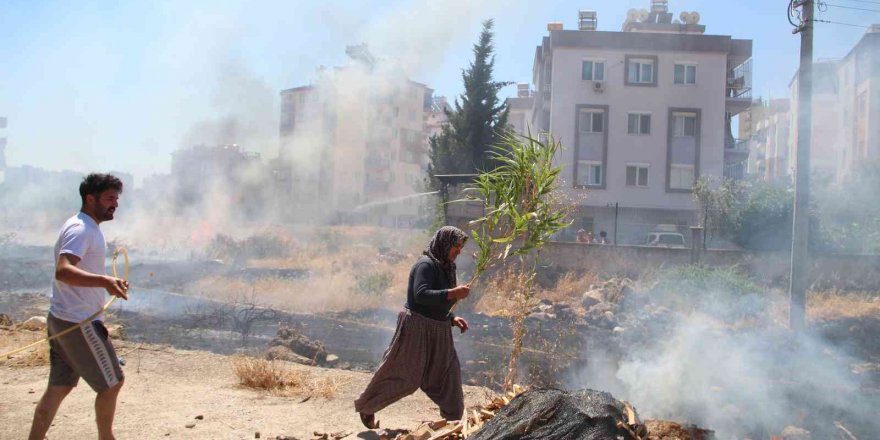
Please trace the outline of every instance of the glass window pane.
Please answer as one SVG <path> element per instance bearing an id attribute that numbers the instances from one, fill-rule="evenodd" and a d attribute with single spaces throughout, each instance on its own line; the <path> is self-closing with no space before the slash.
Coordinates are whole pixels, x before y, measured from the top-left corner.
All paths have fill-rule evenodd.
<path id="1" fill-rule="evenodd" d="M 578 115 L 580 116 L 578 124 L 579 124 L 579 130 L 582 132 L 591 132 L 591 119 L 592 113 L 583 111 Z"/>
<path id="2" fill-rule="evenodd" d="M 685 75 L 685 66 L 683 65 L 677 64 L 675 65 L 674 74 L 674 83 L 677 84 L 682 84 L 684 83 Z"/>
<path id="3" fill-rule="evenodd" d="M 641 83 L 649 83 L 653 82 L 653 65 L 646 63 L 641 65 Z"/>
<path id="4" fill-rule="evenodd" d="M 593 115 L 593 132 L 598 133 L 603 132 L 604 126 L 603 113 L 597 113 L 599 112 L 591 114 Z"/>
<path id="5" fill-rule="evenodd" d="M 595 70 L 594 79 L 598 81 L 603 81 L 604 79 L 604 71 L 605 63 L 603 62 L 599 62 L 595 63 Z"/>
<path id="6" fill-rule="evenodd" d="M 642 114 L 641 117 L 640 129 L 641 134 L 650 134 L 651 115 L 647 114 Z"/>
<path id="7" fill-rule="evenodd" d="M 647 186 L 648 170 L 647 168 L 639 168 L 638 183 L 639 186 Z"/>
<path id="8" fill-rule="evenodd" d="M 696 82 L 696 66 L 687 66 L 687 75 L 686 80 L 687 84 L 695 84 Z"/>
<path id="9" fill-rule="evenodd" d="M 577 176 L 577 180 L 576 185 L 585 185 L 588 180 L 589 176 L 589 168 L 587 164 L 582 163 L 578 163 Z"/>
<path id="10" fill-rule="evenodd" d="M 636 184 L 637 178 L 637 168 L 635 167 L 628 166 L 626 169 L 626 185 L 630 186 L 634 186 Z"/>
<path id="11" fill-rule="evenodd" d="M 685 117 L 683 123 L 684 121 L 684 136 L 695 136 L 696 117 Z"/>
<path id="12" fill-rule="evenodd" d="M 638 128 L 638 123 L 639 115 L 635 114 L 629 114 L 628 117 L 628 133 L 631 134 L 637 134 L 639 133 Z"/>
<path id="13" fill-rule="evenodd" d="M 582 79 L 585 80 L 592 80 L 593 78 L 593 62 L 591 61 L 583 61 L 582 66 Z"/>
<path id="14" fill-rule="evenodd" d="M 601 171 L 601 165 L 592 165 L 591 168 L 592 172 L 591 177 L 591 184 L 596 185 L 601 185 L 602 180 Z"/>
<path id="15" fill-rule="evenodd" d="M 637 83 L 639 80 L 639 63 L 631 62 L 628 68 L 628 81 L 631 83 Z"/>

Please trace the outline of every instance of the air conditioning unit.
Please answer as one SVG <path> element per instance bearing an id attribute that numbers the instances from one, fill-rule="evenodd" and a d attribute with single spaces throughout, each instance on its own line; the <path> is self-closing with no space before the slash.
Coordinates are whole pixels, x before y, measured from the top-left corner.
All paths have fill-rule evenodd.
<path id="1" fill-rule="evenodd" d="M 594 92 L 600 93 L 604 92 L 605 87 L 604 82 L 605 81 L 594 81 L 593 84 L 593 88 Z"/>

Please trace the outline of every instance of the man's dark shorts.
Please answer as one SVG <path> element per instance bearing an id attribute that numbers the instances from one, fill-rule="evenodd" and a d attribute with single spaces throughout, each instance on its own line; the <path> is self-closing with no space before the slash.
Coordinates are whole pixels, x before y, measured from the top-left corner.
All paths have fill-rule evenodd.
<path id="1" fill-rule="evenodd" d="M 50 341 L 50 364 L 49 385 L 76 386 L 81 376 L 95 392 L 101 392 L 118 384 L 124 378 L 118 359 L 106 328 L 101 321 L 94 321 L 55 339 Z M 58 319 L 49 313 L 47 320 L 48 333 L 49 337 L 78 324 Z"/>

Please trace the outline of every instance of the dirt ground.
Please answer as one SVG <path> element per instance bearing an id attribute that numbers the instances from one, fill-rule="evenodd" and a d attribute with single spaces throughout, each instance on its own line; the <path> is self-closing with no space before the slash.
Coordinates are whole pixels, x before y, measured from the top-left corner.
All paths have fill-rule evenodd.
<path id="1" fill-rule="evenodd" d="M 327 432 L 347 431 L 353 433 L 348 438 L 377 439 L 376 433 L 363 428 L 353 408 L 353 401 L 365 387 L 371 375 L 365 373 L 290 365 L 294 368 L 308 369 L 317 378 L 333 376 L 339 384 L 334 398 L 281 397 L 240 387 L 233 373 L 231 357 L 198 351 L 191 351 L 119 341 L 117 345 L 118 353 L 127 353 L 125 371 L 126 381 L 118 403 L 115 432 L 119 439 L 253 439 L 258 431 L 261 439 L 273 439 L 277 436 L 291 436 L 301 439 L 312 439 L 314 431 Z M 15 362 L 0 363 L 0 383 L 3 391 L 0 400 L 0 440 L 26 439 L 35 405 L 46 385 L 48 366 L 14 366 Z M 85 439 L 97 437 L 93 407 L 94 392 L 82 381 L 64 402 L 48 434 L 47 439 Z M 377 414 L 384 429 L 413 429 L 422 421 L 439 419 L 439 410 L 423 393 L 417 392 Z M 0 353 L 37 337 L 37 332 L 0 332 Z M 465 387 L 466 406 L 481 404 L 489 397 L 488 390 L 476 387 Z"/>

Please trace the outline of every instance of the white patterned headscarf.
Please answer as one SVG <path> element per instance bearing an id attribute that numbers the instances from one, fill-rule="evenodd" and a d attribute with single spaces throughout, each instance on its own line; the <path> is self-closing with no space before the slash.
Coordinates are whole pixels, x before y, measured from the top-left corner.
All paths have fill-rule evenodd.
<path id="1" fill-rule="evenodd" d="M 456 267 L 455 263 L 449 260 L 449 253 L 452 247 L 467 240 L 467 236 L 461 229 L 451 226 L 444 226 L 436 232 L 434 236 L 423 253 L 431 259 L 446 275 L 452 286 L 456 286 L 457 282 L 456 275 Z"/>

